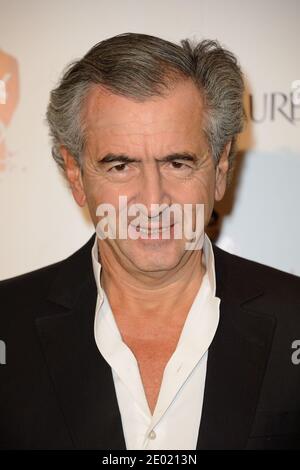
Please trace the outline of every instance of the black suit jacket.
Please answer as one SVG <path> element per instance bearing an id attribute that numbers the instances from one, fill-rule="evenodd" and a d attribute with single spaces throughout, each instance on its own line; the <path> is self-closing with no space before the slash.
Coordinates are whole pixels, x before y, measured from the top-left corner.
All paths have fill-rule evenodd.
<path id="1" fill-rule="evenodd" d="M 126 449 L 122 425 L 110 367 L 99 353 L 94 338 L 94 319 L 97 291 L 92 269 L 91 252 L 94 235 L 88 243 L 67 259 L 52 265 L 0 283 L 0 338 L 6 342 L 6 365 L 0 365 L 0 449 Z M 300 365 L 292 364 L 292 342 L 300 337 L 300 278 L 276 270 L 229 254 L 214 246 L 217 283 L 217 296 L 221 298 L 219 326 L 209 350 L 203 409 L 196 449 L 300 449 Z"/>

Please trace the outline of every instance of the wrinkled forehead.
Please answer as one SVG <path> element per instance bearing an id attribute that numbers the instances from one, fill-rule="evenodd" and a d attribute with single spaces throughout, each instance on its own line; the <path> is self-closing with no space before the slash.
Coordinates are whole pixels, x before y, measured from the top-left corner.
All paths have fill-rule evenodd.
<path id="1" fill-rule="evenodd" d="M 180 81 L 166 96 L 154 96 L 146 100 L 140 101 L 116 94 L 100 86 L 93 86 L 90 91 L 85 102 L 84 117 L 88 134 L 98 132 L 105 133 L 109 132 L 113 134 L 120 135 L 130 133 L 148 132 L 153 133 L 165 132 L 174 130 L 179 132 L 190 129 L 194 127 L 201 128 L 203 117 L 203 101 L 200 93 L 191 80 Z"/>

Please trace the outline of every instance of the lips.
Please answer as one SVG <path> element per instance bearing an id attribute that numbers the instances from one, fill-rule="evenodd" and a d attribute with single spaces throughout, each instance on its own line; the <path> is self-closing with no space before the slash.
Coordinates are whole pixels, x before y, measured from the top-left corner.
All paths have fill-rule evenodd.
<path id="1" fill-rule="evenodd" d="M 165 232 L 170 229 L 174 226 L 174 224 L 166 226 L 162 226 L 150 224 L 149 226 L 144 226 L 136 225 L 138 226 L 132 225 L 132 226 L 137 232 L 150 233 L 148 234 L 155 232 Z"/>

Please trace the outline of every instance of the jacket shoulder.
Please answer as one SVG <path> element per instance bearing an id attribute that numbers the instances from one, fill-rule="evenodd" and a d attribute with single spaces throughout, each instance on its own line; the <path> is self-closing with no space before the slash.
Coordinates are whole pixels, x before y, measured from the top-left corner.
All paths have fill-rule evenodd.
<path id="1" fill-rule="evenodd" d="M 257 286 L 257 289 L 264 293 L 264 299 L 265 303 L 274 306 L 278 306 L 279 310 L 292 308 L 291 309 L 296 312 L 296 306 L 300 306 L 300 277 L 260 263 L 255 261 L 249 260 L 236 255 L 231 254 L 223 250 L 218 247 L 214 246 L 215 259 L 216 265 L 216 274 L 218 278 L 218 271 L 221 271 L 221 277 L 219 273 L 219 281 L 222 282 L 222 272 L 226 283 L 232 286 L 236 286 L 236 290 L 246 291 L 247 289 L 251 290 L 252 285 Z M 273 307 L 273 311 L 276 312 L 277 308 Z"/>
<path id="2" fill-rule="evenodd" d="M 8 298 L 9 302 L 12 303 L 18 299 L 26 302 L 31 296 L 32 293 L 35 299 L 40 298 L 51 282 L 63 261 L 60 261 L 55 263 L 38 269 L 33 271 L 0 281 L 0 293 L 1 303 L 5 302 L 5 299 Z"/>
<path id="3" fill-rule="evenodd" d="M 300 277 L 298 276 L 258 262 L 256 261 L 250 260 L 234 254 L 229 253 L 215 245 L 213 247 L 216 260 L 222 263 L 227 265 L 230 269 L 232 274 L 237 272 L 252 275 L 255 273 L 257 279 L 265 280 L 269 279 L 273 282 L 277 281 L 282 282 L 294 283 L 299 286 L 300 281 Z"/>
<path id="4" fill-rule="evenodd" d="M 27 306 L 30 308 L 38 303 L 42 298 L 46 296 L 51 287 L 52 283 L 56 280 L 57 276 L 66 269 L 70 272 L 74 271 L 76 266 L 80 266 L 84 258 L 87 259 L 88 253 L 92 246 L 93 236 L 87 243 L 65 259 L 30 272 L 0 281 L 0 301 L 3 307 L 9 307 L 10 312 L 20 306 L 24 312 Z"/>

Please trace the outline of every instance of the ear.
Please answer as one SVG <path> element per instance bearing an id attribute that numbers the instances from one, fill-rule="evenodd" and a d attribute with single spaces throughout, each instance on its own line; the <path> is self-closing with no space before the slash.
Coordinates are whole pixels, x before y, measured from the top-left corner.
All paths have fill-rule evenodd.
<path id="1" fill-rule="evenodd" d="M 227 184 L 227 177 L 229 166 L 229 162 L 228 157 L 231 147 L 232 141 L 229 141 L 224 148 L 216 168 L 216 172 L 215 193 L 215 199 L 216 201 L 220 201 L 223 197 L 224 196 Z"/>
<path id="2" fill-rule="evenodd" d="M 64 160 L 66 176 L 71 188 L 73 196 L 78 205 L 81 207 L 85 206 L 86 200 L 82 178 L 82 174 L 81 169 L 71 153 L 63 145 L 60 149 L 60 152 Z"/>

